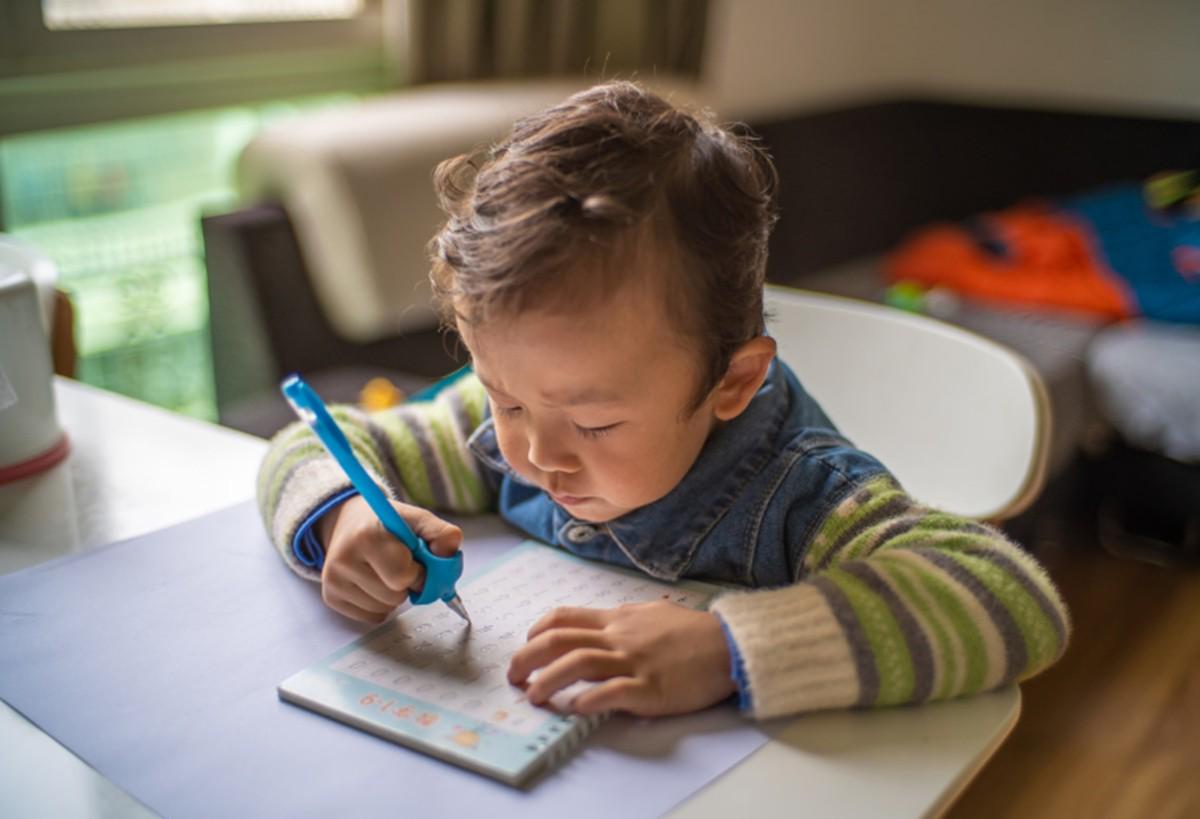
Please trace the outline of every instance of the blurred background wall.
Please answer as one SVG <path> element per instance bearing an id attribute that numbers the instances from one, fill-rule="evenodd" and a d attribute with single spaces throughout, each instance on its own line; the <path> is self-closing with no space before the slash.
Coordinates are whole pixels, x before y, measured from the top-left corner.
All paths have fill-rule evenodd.
<path id="1" fill-rule="evenodd" d="M 898 3 L 884 0 L 723 0 L 712 4 L 704 72 L 719 110 L 732 117 L 759 118 L 803 106 L 896 94 L 934 93 L 964 99 L 1036 103 L 1087 110 L 1180 113 L 1200 111 L 1200 4 L 1191 0 L 1007 0 L 916 0 Z"/>
<path id="2" fill-rule="evenodd" d="M 81 379 L 202 417 L 214 416 L 204 263 L 197 219 L 235 203 L 234 161 L 245 144 L 266 122 L 429 81 L 574 73 L 600 78 L 671 71 L 698 79 L 701 97 L 726 119 L 766 122 L 802 111 L 917 95 L 1116 112 L 1195 114 L 1200 106 L 1200 4 L 1194 0 L 1013 0 L 1003 3 L 976 0 L 445 0 L 5 0 L 0 3 L 0 229 L 35 242 L 55 259 L 76 306 Z M 167 19 L 174 7 L 210 10 L 199 17 Z"/>

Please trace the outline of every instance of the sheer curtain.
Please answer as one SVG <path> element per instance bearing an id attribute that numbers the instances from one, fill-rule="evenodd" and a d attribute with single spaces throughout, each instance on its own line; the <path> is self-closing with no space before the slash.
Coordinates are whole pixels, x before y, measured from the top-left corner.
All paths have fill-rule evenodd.
<path id="1" fill-rule="evenodd" d="M 595 77 L 648 77 L 660 73 L 695 77 L 699 74 L 703 52 L 708 0 L 406 0 L 402 42 L 409 81 L 416 83 L 465 80 L 488 77 L 526 77 L 583 73 Z"/>

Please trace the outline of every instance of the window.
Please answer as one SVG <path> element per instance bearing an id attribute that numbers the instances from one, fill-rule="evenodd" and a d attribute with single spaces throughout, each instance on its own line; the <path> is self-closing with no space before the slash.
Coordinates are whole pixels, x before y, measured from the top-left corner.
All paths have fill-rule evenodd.
<path id="1" fill-rule="evenodd" d="M 396 0 L 227 0 L 0 0 L 0 135 L 203 108 L 247 104 L 339 92 L 382 90 L 397 84 L 399 37 L 385 37 L 384 8 L 400 12 Z"/>
<path id="2" fill-rule="evenodd" d="M 394 85 L 394 65 L 383 26 L 385 4 L 396 10 L 401 0 L 0 0 L 0 229 L 22 237 L 45 251 L 59 266 L 60 284 L 75 301 L 81 380 L 201 417 L 215 417 L 208 339 L 208 309 L 199 222 L 202 213 L 227 209 L 233 202 L 233 165 L 243 145 L 266 120 L 306 107 L 383 90 Z"/>
<path id="3" fill-rule="evenodd" d="M 97 28 L 124 28 L 150 26 L 245 23 L 250 22 L 341 19 L 351 18 L 362 12 L 363 0 L 234 0 L 42 0 L 43 19 L 49 30 L 61 30 Z"/>
<path id="4" fill-rule="evenodd" d="M 75 303 L 79 380 L 202 418 L 216 419 L 208 335 L 209 312 L 199 219 L 203 213 L 224 211 L 234 203 L 233 165 L 244 144 L 265 122 L 320 105 L 351 100 L 350 94 L 291 103 L 229 108 L 49 131 L 0 139 L 0 203 L 8 231 L 47 252 L 59 267 L 59 284 Z"/>

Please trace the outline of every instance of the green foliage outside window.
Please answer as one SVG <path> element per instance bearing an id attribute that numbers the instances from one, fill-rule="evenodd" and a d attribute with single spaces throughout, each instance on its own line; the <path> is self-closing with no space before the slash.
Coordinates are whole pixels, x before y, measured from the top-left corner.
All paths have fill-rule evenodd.
<path id="1" fill-rule="evenodd" d="M 202 418 L 216 418 L 208 337 L 208 312 L 199 217 L 235 206 L 234 165 L 243 146 L 265 122 L 299 111 L 352 98 L 347 95 L 267 105 L 198 112 L 0 138 L 0 206 L 5 230 L 44 250 L 59 266 L 60 287 L 69 293 L 76 307 L 76 335 L 79 352 L 78 378 L 86 382 Z"/>

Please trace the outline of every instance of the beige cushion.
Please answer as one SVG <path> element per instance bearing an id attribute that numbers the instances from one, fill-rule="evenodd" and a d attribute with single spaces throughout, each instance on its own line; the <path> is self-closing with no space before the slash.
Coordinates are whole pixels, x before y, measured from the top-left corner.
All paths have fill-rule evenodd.
<path id="1" fill-rule="evenodd" d="M 443 220 L 432 186 L 432 171 L 439 161 L 497 140 L 506 133 L 515 119 L 560 101 L 591 83 L 586 78 L 575 79 L 430 85 L 282 121 L 260 132 L 243 152 L 239 166 L 239 185 L 244 202 L 280 200 L 291 215 L 316 295 L 334 329 L 347 340 L 363 343 L 435 324 L 430 302 L 426 245 Z M 673 97 L 687 93 L 685 84 L 656 80 L 653 87 Z"/>

